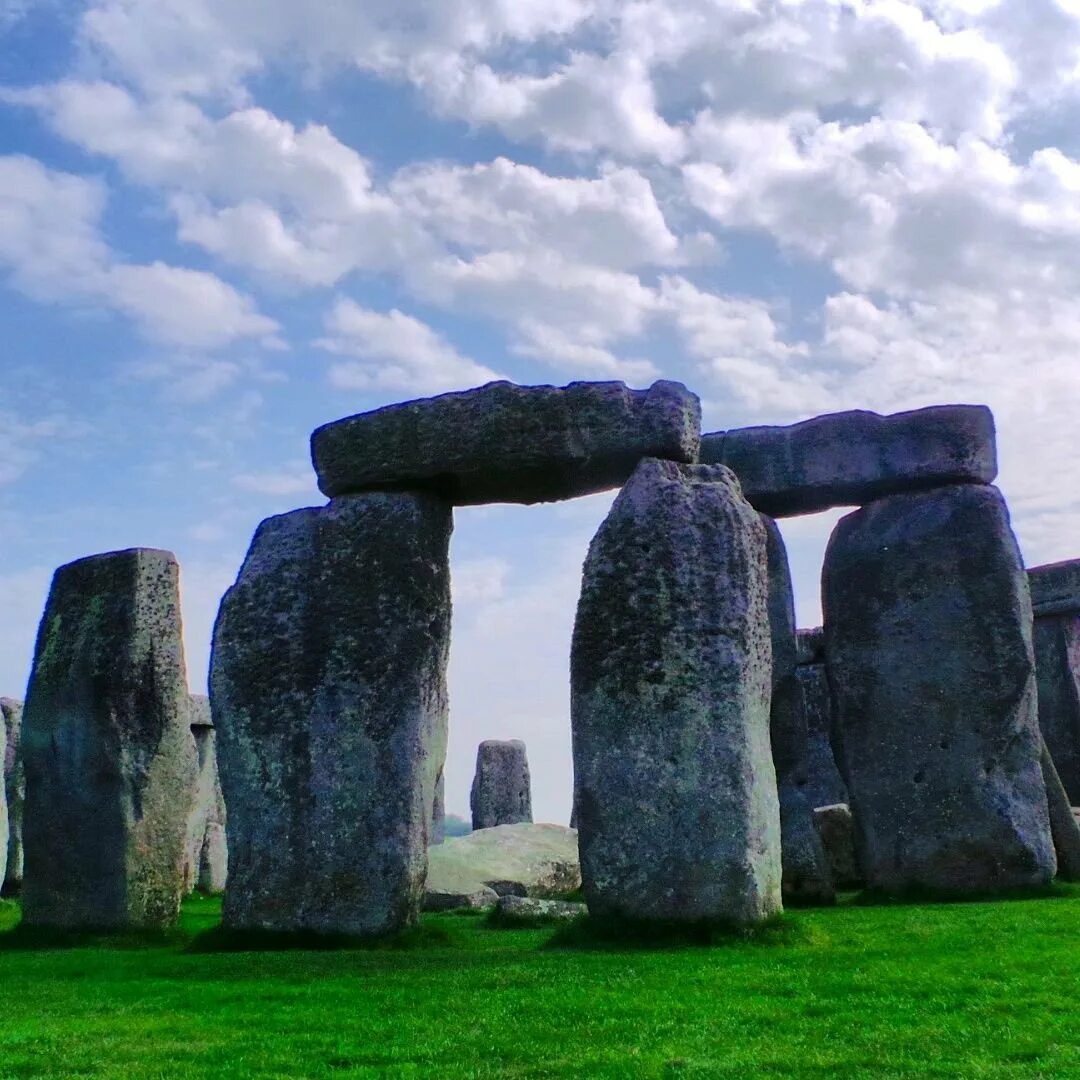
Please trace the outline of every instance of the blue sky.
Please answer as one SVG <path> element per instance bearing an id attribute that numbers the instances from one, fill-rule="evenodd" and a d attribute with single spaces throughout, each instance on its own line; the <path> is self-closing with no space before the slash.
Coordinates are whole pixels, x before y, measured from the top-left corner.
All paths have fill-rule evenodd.
<path id="1" fill-rule="evenodd" d="M 410 0 L 294 4 L 283 0 L 0 0 L 0 652 L 0 692 L 21 696 L 45 589 L 56 565 L 89 553 L 137 545 L 166 546 L 181 558 L 191 687 L 204 686 L 210 622 L 261 517 L 319 500 L 307 456 L 308 433 L 322 422 L 389 402 L 478 384 L 498 374 L 525 383 L 613 377 L 641 387 L 659 376 L 683 380 L 703 397 L 706 429 L 792 421 L 838 408 L 900 409 L 950 401 L 990 403 L 998 420 L 1003 487 L 1029 564 L 1080 554 L 1080 474 L 1073 420 L 1080 410 L 1080 139 L 1074 126 L 1080 81 L 1080 4 L 1071 0 Z M 471 508 L 457 513 L 449 809 L 464 812 L 476 743 L 486 737 L 523 737 L 530 746 L 538 817 L 565 820 L 570 794 L 567 652 L 582 557 L 611 495 L 552 506 Z M 819 562 L 835 514 L 786 523 L 802 624 L 816 622 Z"/>

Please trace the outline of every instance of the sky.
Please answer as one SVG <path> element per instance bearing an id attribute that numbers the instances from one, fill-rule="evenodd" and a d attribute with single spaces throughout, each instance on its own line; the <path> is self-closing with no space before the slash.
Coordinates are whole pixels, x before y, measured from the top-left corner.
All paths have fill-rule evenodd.
<path id="1" fill-rule="evenodd" d="M 897 410 L 947 402 L 988 403 L 997 417 L 1002 484 L 1028 565 L 1080 555 L 1080 367 L 1080 0 L 319 0 L 0 0 L 0 693 L 22 697 L 45 592 L 54 567 L 83 555 L 133 546 L 167 547 L 179 556 L 191 689 L 204 690 L 212 618 L 262 517 L 318 502 L 307 437 L 318 424 L 383 404 L 508 378 L 524 384 L 619 378 L 638 388 L 660 377 L 682 380 L 702 397 L 705 430 L 794 421 L 842 408 Z M 612 495 L 538 507 L 472 507 L 456 512 L 448 810 L 466 814 L 476 744 L 483 738 L 523 738 L 529 746 L 537 820 L 567 821 L 571 801 L 567 654 L 584 553 Z M 820 556 L 838 513 L 785 521 L 801 626 L 818 622 Z"/>

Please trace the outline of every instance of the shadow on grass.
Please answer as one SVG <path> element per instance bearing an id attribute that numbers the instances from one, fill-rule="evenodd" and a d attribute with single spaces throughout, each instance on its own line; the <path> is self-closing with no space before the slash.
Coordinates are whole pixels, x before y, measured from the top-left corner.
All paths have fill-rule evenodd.
<path id="1" fill-rule="evenodd" d="M 546 944 L 544 948 L 590 950 L 617 952 L 671 950 L 745 945 L 788 946 L 804 943 L 807 935 L 804 927 L 778 916 L 757 927 L 747 928 L 716 921 L 700 921 L 688 923 L 661 921 L 650 921 L 588 915 L 560 928 Z"/>
<path id="2" fill-rule="evenodd" d="M 420 925 L 399 932 L 373 937 L 306 931 L 287 932 L 259 930 L 239 930 L 219 926 L 198 934 L 184 950 L 189 953 L 215 953 L 364 950 L 369 951 L 422 950 L 430 948 L 443 948 L 456 944 L 457 936 L 443 926 Z"/>
<path id="3" fill-rule="evenodd" d="M 174 947 L 190 940 L 190 934 L 178 928 L 133 930 L 121 930 L 105 928 L 91 928 L 69 929 L 19 925 L 0 934 L 0 952 L 21 951 L 68 950 L 88 948 L 134 949 Z"/>
<path id="4" fill-rule="evenodd" d="M 863 907 L 883 907 L 996 903 L 1009 901 L 1070 899 L 1076 897 L 1076 890 L 1056 881 L 1046 886 L 980 892 L 976 894 L 961 894 L 948 891 L 925 888 L 912 888 L 888 894 L 868 889 L 854 895 L 847 902 L 850 906 Z"/>

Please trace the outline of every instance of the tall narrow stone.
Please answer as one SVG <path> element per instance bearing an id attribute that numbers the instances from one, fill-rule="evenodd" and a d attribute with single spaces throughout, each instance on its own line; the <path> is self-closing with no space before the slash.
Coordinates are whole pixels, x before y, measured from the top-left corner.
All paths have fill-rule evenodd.
<path id="1" fill-rule="evenodd" d="M 571 654 L 571 707 L 577 814 L 584 891 L 593 915 L 680 921 L 716 920 L 744 926 L 759 923 L 781 910 L 780 821 L 775 772 L 769 742 L 771 672 L 765 530 L 728 469 L 647 459 L 637 467 L 591 544 L 585 566 Z"/>
<path id="2" fill-rule="evenodd" d="M 473 830 L 532 821 L 531 784 L 525 743 L 519 740 L 486 740 L 479 744 L 470 799 Z"/>
<path id="3" fill-rule="evenodd" d="M 827 857 L 813 817 L 814 806 L 807 796 L 809 773 L 807 727 L 800 684 L 796 674 L 797 653 L 794 597 L 787 551 L 780 531 L 774 519 L 762 515 L 766 537 L 772 660 L 772 692 L 770 734 L 778 788 L 782 839 L 783 891 L 785 901 L 809 903 L 833 903 L 836 897 Z"/>
<path id="4" fill-rule="evenodd" d="M 232 927 L 376 935 L 405 927 L 416 920 L 423 895 L 436 777 L 445 755 L 447 711 L 446 674 L 450 620 L 448 548 L 452 522 L 450 504 L 433 495 L 387 492 L 338 498 L 325 508 L 305 509 L 266 520 L 258 529 L 238 579 L 223 600 L 214 635 L 211 688 L 220 775 L 228 811 L 229 878 L 223 920 Z"/>
<path id="5" fill-rule="evenodd" d="M 74 927 L 161 927 L 176 920 L 182 894 L 187 820 L 196 764 L 195 746 L 189 726 L 176 559 L 167 551 L 135 549 L 90 557 L 59 568 L 54 578 L 38 636 L 22 730 L 22 748 L 26 779 L 23 914 L 26 924 Z"/>
<path id="6" fill-rule="evenodd" d="M 1036 615 L 1034 622 L 1034 645 L 1037 671 L 1038 707 L 1040 726 L 1061 781 L 1073 804 L 1080 804 L 1080 616 L 1076 612 Z"/>
<path id="7" fill-rule="evenodd" d="M 20 891 L 23 877 L 24 858 L 22 832 L 23 807 L 25 796 L 25 773 L 20 749 L 23 702 L 10 698 L 0 698 L 0 706 L 6 737 L 6 748 L 4 762 L 4 777 L 9 835 L 5 876 L 3 882 L 4 894 L 15 894 Z"/>
<path id="8" fill-rule="evenodd" d="M 445 840 L 445 785 L 444 770 L 440 768 L 437 775 L 432 808 L 432 824 L 430 834 L 429 846 L 442 844 Z"/>
<path id="9" fill-rule="evenodd" d="M 228 864 L 225 826 L 226 812 L 217 763 L 215 731 L 212 724 L 209 698 L 193 694 L 189 701 L 191 730 L 196 742 L 198 757 L 198 770 L 188 828 L 188 847 L 185 871 L 185 887 L 188 892 L 197 887 L 205 893 L 216 894 L 224 891 Z"/>
<path id="10" fill-rule="evenodd" d="M 1042 885 L 1053 877 L 1055 866 L 1040 759 L 1028 586 L 1003 498 L 992 486 L 960 485 L 882 499 L 840 520 L 829 543 L 823 573 L 827 662 L 834 699 L 836 730 L 851 801 L 861 866 L 870 888 L 892 893 L 921 888 L 956 894 Z"/>
<path id="11" fill-rule="evenodd" d="M 1057 861 L 1057 875 L 1059 879 L 1071 882 L 1080 881 L 1080 826 L 1074 814 L 1050 753 L 1044 741 L 1041 750 L 1040 762 L 1047 795 L 1049 819 Z"/>
<path id="12" fill-rule="evenodd" d="M 840 774 L 832 744 L 832 705 L 824 659 L 824 634 L 821 628 L 797 631 L 797 667 L 796 671 L 807 735 L 807 780 L 804 790 L 811 806 L 815 808 L 848 802 L 847 788 Z"/>

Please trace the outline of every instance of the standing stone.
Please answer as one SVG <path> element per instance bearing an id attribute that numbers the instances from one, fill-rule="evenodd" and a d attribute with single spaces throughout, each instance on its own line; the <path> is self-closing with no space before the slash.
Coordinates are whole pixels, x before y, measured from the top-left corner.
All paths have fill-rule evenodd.
<path id="1" fill-rule="evenodd" d="M 4 778 L 9 835 L 5 876 L 3 882 L 3 892 L 8 895 L 17 894 L 21 889 L 24 861 L 22 830 L 23 808 L 25 796 L 25 773 L 20 749 L 23 703 L 11 698 L 0 698 L 0 706 L 6 737 L 6 749 L 4 761 Z"/>
<path id="2" fill-rule="evenodd" d="M 829 862 L 833 881 L 838 889 L 861 889 L 864 883 L 859 871 L 856 857 L 853 820 L 849 807 L 845 804 L 833 804 L 814 808 L 814 820 Z"/>
<path id="3" fill-rule="evenodd" d="M 1044 740 L 1041 750 L 1040 763 L 1046 788 L 1050 825 L 1057 861 L 1057 875 L 1059 879 L 1071 882 L 1080 881 L 1080 824 L 1076 819 L 1048 748 Z"/>
<path id="4" fill-rule="evenodd" d="M 807 733 L 806 773 L 807 781 L 804 790 L 810 804 L 813 808 L 847 802 L 848 795 L 846 786 L 840 774 L 832 745 L 832 704 L 826 669 L 824 663 L 813 663 L 797 667 L 796 672 Z"/>
<path id="5" fill-rule="evenodd" d="M 479 745 L 470 799 L 473 830 L 532 821 L 531 786 L 525 744 L 519 740 L 486 740 Z"/>
<path id="6" fill-rule="evenodd" d="M 1036 616 L 1034 620 L 1034 642 L 1037 676 L 1039 721 L 1042 732 L 1063 785 L 1073 803 L 1080 803 L 1080 616 L 1073 612 Z"/>
<path id="7" fill-rule="evenodd" d="M 161 550 L 135 549 L 85 558 L 57 570 L 38 635 L 22 730 L 22 749 L 26 777 L 23 918 L 28 925 L 114 928 L 167 926 L 177 918 L 182 894 L 187 821 L 197 757 L 189 723 L 178 589 L 179 569 L 173 554 Z"/>
<path id="8" fill-rule="evenodd" d="M 423 896 L 436 778 L 445 756 L 447 713 L 446 672 L 450 622 L 448 547 L 453 521 L 449 504 L 434 495 L 386 492 L 335 499 L 327 507 L 300 510 L 268 519 L 259 527 L 237 581 L 223 599 L 214 633 L 211 690 L 221 781 L 228 809 L 229 880 L 224 905 L 225 925 L 238 928 L 378 935 L 415 923 Z"/>
<path id="9" fill-rule="evenodd" d="M 991 486 L 959 485 L 883 499 L 840 520 L 830 540 L 823 572 L 827 658 L 842 769 L 849 788 L 860 862 L 869 888 L 890 894 L 920 888 L 960 895 L 1047 884 L 1056 868 L 1040 760 L 1028 587 L 1002 495 Z"/>
<path id="10" fill-rule="evenodd" d="M 430 845 L 441 845 L 445 840 L 446 815 L 445 810 L 445 785 L 444 770 L 440 769 L 437 776 L 432 811 L 432 823 L 430 839 Z"/>
<path id="11" fill-rule="evenodd" d="M 647 459 L 638 466 L 591 543 L 585 566 L 571 652 L 571 707 L 578 833 L 585 895 L 593 915 L 680 921 L 717 920 L 741 926 L 757 924 L 782 910 L 779 805 L 769 739 L 771 663 L 765 530 L 728 469 Z"/>
<path id="12" fill-rule="evenodd" d="M 193 696 L 189 700 L 191 727 L 198 753 L 198 771 L 189 819 L 188 848 L 185 869 L 185 888 L 188 893 L 197 887 L 205 893 L 216 894 L 224 892 L 228 863 L 225 827 L 226 815 L 217 762 L 215 734 L 211 718 L 210 702 L 206 696 Z"/>
<path id="13" fill-rule="evenodd" d="M 807 729 L 800 684 L 796 674 L 797 655 L 794 596 L 786 547 L 776 521 L 762 514 L 765 529 L 769 588 L 768 604 L 771 633 L 772 669 L 772 692 L 770 734 L 778 788 L 782 839 L 782 883 L 785 902 L 829 904 L 836 900 L 828 862 L 813 816 L 814 804 L 808 799 L 809 771 Z"/>

